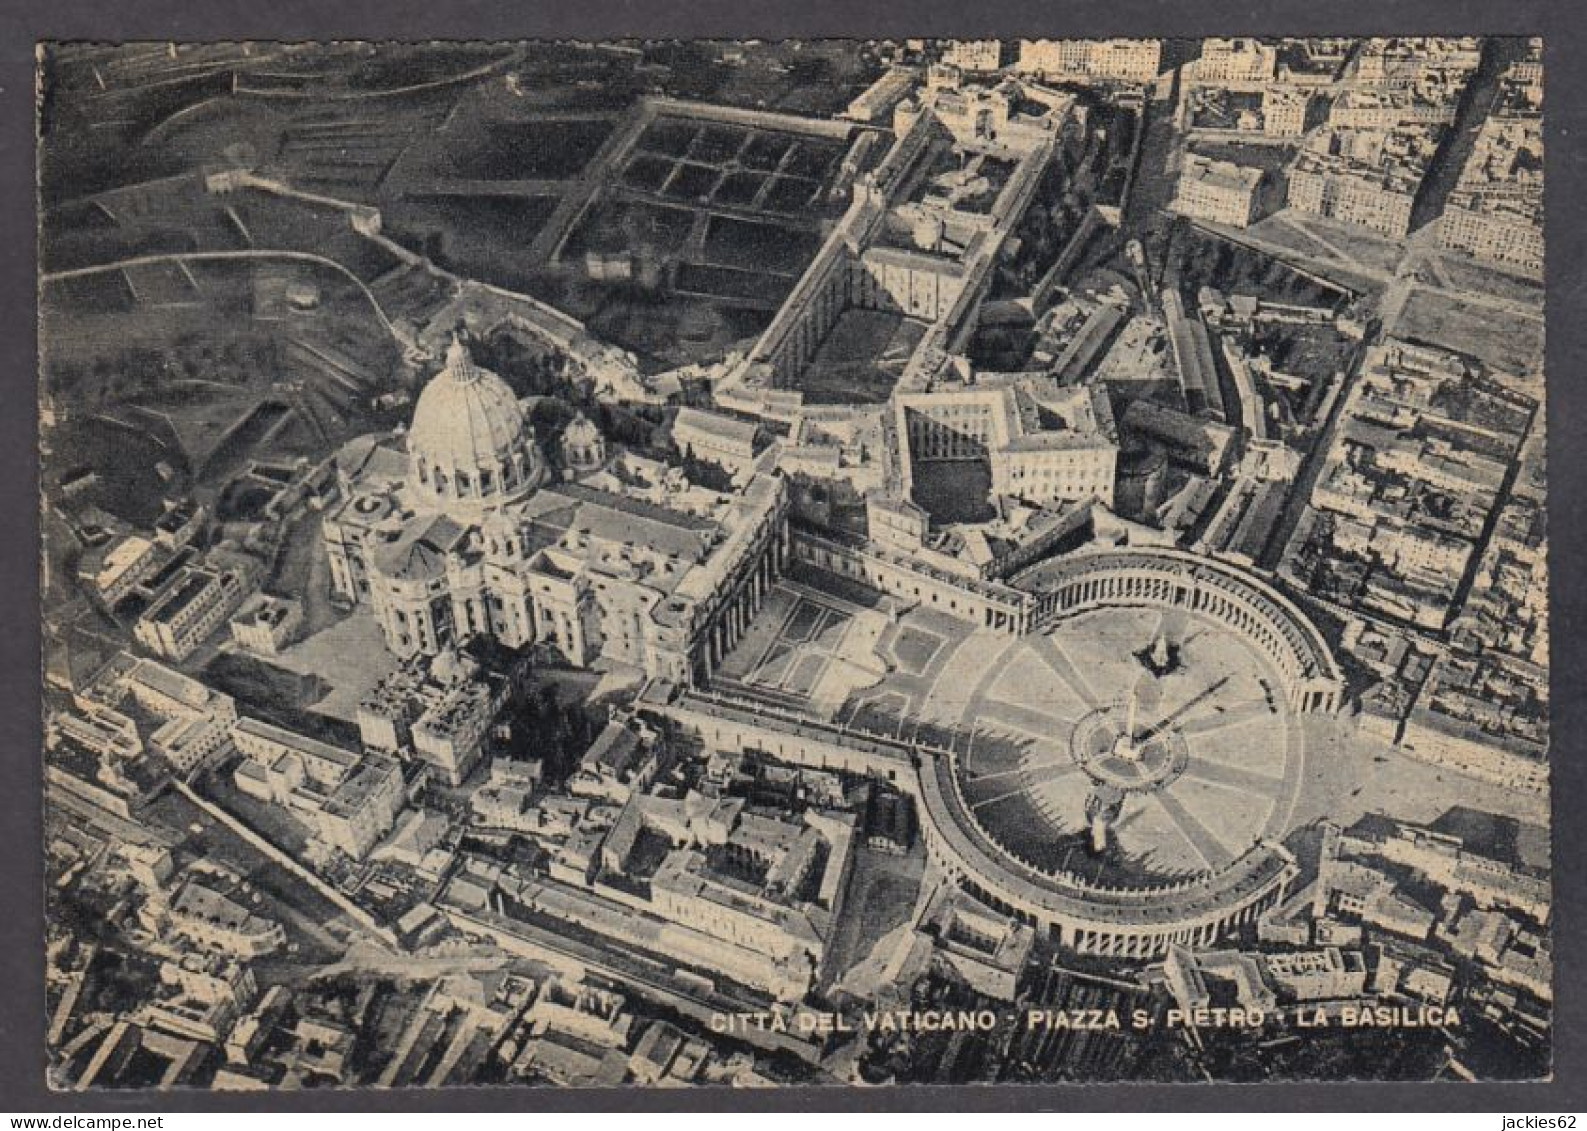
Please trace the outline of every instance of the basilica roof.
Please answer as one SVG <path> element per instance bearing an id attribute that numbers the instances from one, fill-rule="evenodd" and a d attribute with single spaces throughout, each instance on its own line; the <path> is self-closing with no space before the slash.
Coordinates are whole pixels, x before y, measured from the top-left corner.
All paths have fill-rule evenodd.
<path id="1" fill-rule="evenodd" d="M 447 555 L 466 542 L 467 530 L 445 516 L 433 516 L 427 519 L 411 522 L 396 540 L 378 547 L 374 556 L 374 567 L 385 577 L 408 581 L 430 580 L 445 575 L 447 567 Z"/>

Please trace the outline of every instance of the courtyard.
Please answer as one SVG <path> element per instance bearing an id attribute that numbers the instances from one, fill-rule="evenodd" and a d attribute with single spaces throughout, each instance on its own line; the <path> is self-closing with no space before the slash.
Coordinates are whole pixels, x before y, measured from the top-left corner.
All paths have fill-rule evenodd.
<path id="1" fill-rule="evenodd" d="M 801 582 L 783 582 L 717 676 L 727 690 L 749 691 L 770 703 L 863 730 L 953 749 L 968 809 L 990 839 L 1018 857 L 1099 883 L 1149 883 L 1223 869 L 1259 840 L 1285 841 L 1295 829 L 1324 817 L 1345 825 L 1376 811 L 1429 822 L 1459 804 L 1535 822 L 1547 820 L 1543 805 L 1417 760 L 1359 733 L 1350 717 L 1292 713 L 1269 662 L 1237 632 L 1197 614 L 1144 607 L 1111 607 L 1073 615 L 1045 633 L 1014 637 L 881 595 L 868 605 L 824 592 L 817 574 L 806 572 Z M 1090 851 L 1088 807 L 1104 782 L 1119 790 L 1103 853 Z M 1156 675 L 1142 661 L 1160 636 L 1172 648 L 1172 669 Z M 1116 739 L 1129 729 L 1143 749 L 1136 760 L 1113 757 Z"/>
<path id="2" fill-rule="evenodd" d="M 936 525 L 973 524 L 988 522 L 997 516 L 992 500 L 992 471 L 990 459 L 983 457 L 978 459 L 944 460 L 916 460 L 911 467 L 911 500 L 926 510 Z"/>
<path id="3" fill-rule="evenodd" d="M 885 661 L 875 651 L 890 623 L 886 612 L 860 606 L 789 580 L 771 589 L 761 614 L 735 650 L 725 658 L 718 678 L 744 685 L 763 697 L 829 717 L 858 689 L 874 685 L 885 673 Z"/>
<path id="4" fill-rule="evenodd" d="M 926 327 L 923 322 L 890 311 L 850 309 L 843 311 L 798 379 L 797 385 L 809 404 L 885 404 Z"/>

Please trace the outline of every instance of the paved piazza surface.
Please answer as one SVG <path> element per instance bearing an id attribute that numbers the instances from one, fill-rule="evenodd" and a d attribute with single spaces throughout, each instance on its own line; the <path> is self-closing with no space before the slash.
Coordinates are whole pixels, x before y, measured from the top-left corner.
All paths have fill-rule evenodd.
<path id="1" fill-rule="evenodd" d="M 915 609 L 896 619 L 822 594 L 784 589 L 724 671 L 764 692 L 798 699 L 814 713 L 868 729 L 913 736 L 955 749 L 966 801 L 987 835 L 1015 855 L 1043 868 L 1058 867 L 1092 880 L 1131 885 L 1223 868 L 1260 838 L 1281 839 L 1292 828 L 1303 777 L 1304 734 L 1280 694 L 1278 674 L 1246 639 L 1215 621 L 1177 610 L 1114 607 L 1068 617 L 1046 633 L 1020 638 L 985 631 L 929 610 Z M 1100 796 L 1114 808 L 1108 847 L 1100 856 L 1089 851 L 1087 806 Z M 1160 634 L 1173 646 L 1174 664 L 1159 677 L 1142 660 Z M 1129 728 L 1133 699 L 1135 742 L 1120 750 L 1119 736 Z"/>
<path id="2" fill-rule="evenodd" d="M 959 774 L 970 809 L 987 834 L 1017 856 L 1044 868 L 1056 866 L 1091 879 L 1130 882 L 1222 869 L 1262 837 L 1280 838 L 1287 832 L 1301 778 L 1302 739 L 1267 661 L 1244 638 L 1209 619 L 1155 609 L 1094 610 L 1062 621 L 1049 633 L 1010 642 L 979 678 L 960 712 Z M 1108 848 L 1096 856 L 1087 847 L 1088 803 L 1114 809 Z M 1142 660 L 1160 633 L 1174 646 L 1176 663 L 1159 676 Z"/>

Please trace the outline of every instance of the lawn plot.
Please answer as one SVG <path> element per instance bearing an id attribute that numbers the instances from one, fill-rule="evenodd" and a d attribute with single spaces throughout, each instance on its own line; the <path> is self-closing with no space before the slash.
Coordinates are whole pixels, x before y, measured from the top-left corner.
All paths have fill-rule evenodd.
<path id="1" fill-rule="evenodd" d="M 792 214 L 823 197 L 847 144 L 843 138 L 809 136 L 787 131 L 662 115 L 650 123 L 641 134 L 623 168 L 620 180 L 629 187 L 677 199 Z"/>
<path id="2" fill-rule="evenodd" d="M 444 171 L 457 178 L 499 181 L 565 179 L 577 175 L 611 133 L 616 120 L 612 115 L 542 120 L 482 121 L 471 131 L 466 144 L 460 146 L 449 134 L 444 149 L 446 164 Z"/>
<path id="3" fill-rule="evenodd" d="M 891 651 L 899 667 L 910 674 L 921 675 L 943 648 L 946 641 L 935 633 L 912 625 L 906 625 L 897 632 L 891 644 Z"/>
<path id="4" fill-rule="evenodd" d="M 1509 273 L 1501 266 L 1477 260 L 1453 251 L 1428 249 L 1424 253 L 1415 271 L 1417 281 L 1451 290 L 1467 292 L 1475 296 L 1486 296 L 1539 309 L 1543 308 L 1544 294 L 1542 284 L 1533 279 Z"/>
<path id="5" fill-rule="evenodd" d="M 744 221 L 714 215 L 708 224 L 702 250 L 706 261 L 714 264 L 791 275 L 800 272 L 820 247 L 820 237 L 814 232 L 791 231 L 785 227 L 774 224 Z"/>
<path id="6" fill-rule="evenodd" d="M 838 613 L 800 598 L 785 627 L 785 637 L 788 640 L 802 643 L 812 641 L 821 625 L 835 621 L 840 623 L 844 618 Z"/>
<path id="7" fill-rule="evenodd" d="M 589 251 L 632 251 L 636 257 L 647 256 L 664 259 L 678 256 L 682 251 L 694 225 L 693 213 L 686 209 L 612 198 L 604 200 L 592 208 L 581 223 L 575 227 L 563 247 L 561 254 L 564 260 L 577 262 Z"/>

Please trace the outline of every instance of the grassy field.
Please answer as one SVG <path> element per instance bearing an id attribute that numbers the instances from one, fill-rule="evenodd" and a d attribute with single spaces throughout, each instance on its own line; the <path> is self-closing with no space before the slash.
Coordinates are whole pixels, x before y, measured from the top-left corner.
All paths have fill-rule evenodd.
<path id="1" fill-rule="evenodd" d="M 95 468 L 101 476 L 93 500 L 132 521 L 144 523 L 158 513 L 161 497 L 189 491 L 211 506 L 231 476 L 257 457 L 322 456 L 345 434 L 366 430 L 373 421 L 367 397 L 359 393 L 387 383 L 401 368 L 395 347 L 355 284 L 328 268 L 271 262 L 167 264 L 158 274 L 142 273 L 135 297 L 117 271 L 96 274 L 46 288 L 40 307 L 46 376 L 59 402 L 77 410 L 66 425 L 51 432 L 50 471 Z M 311 312 L 292 308 L 280 297 L 290 282 L 313 287 L 319 303 Z M 110 282 L 128 296 L 124 306 L 93 303 Z M 229 516 L 248 509 L 248 500 L 233 493 L 226 503 Z M 187 297 L 180 303 L 165 301 L 178 291 Z"/>
<path id="2" fill-rule="evenodd" d="M 1544 303 L 1544 287 L 1535 280 L 1506 272 L 1499 268 L 1457 253 L 1440 252 L 1429 256 L 1417 267 L 1416 276 L 1419 281 L 1479 295 L 1489 295 L 1507 301 L 1529 304 L 1541 311 Z"/>
<path id="3" fill-rule="evenodd" d="M 439 266 L 485 282 L 517 290 L 525 290 L 532 277 L 522 253 L 550 217 L 557 204 L 556 196 L 460 195 L 433 192 L 407 195 L 387 206 L 384 211 L 389 236 L 401 244 L 432 259 Z"/>
<path id="4" fill-rule="evenodd" d="M 790 230 L 780 225 L 744 221 L 717 216 L 712 218 L 708 224 L 704 247 L 706 258 L 712 262 L 734 267 L 773 272 L 788 275 L 796 274 L 804 268 L 819 248 L 821 240 L 816 233 Z"/>
<path id="5" fill-rule="evenodd" d="M 1262 239 L 1284 246 L 1289 246 L 1304 254 L 1336 262 L 1344 271 L 1355 265 L 1381 272 L 1392 272 L 1404 251 L 1404 243 L 1357 226 L 1327 219 L 1292 209 L 1286 209 L 1253 225 L 1251 231 Z"/>
<path id="6" fill-rule="evenodd" d="M 46 472 L 64 473 L 81 468 L 94 468 L 100 476 L 86 499 L 125 520 L 140 525 L 147 525 L 159 516 L 164 485 L 154 467 L 163 460 L 180 469 L 184 466 L 181 455 L 148 431 L 104 417 L 78 417 L 51 433 L 51 451 Z"/>

